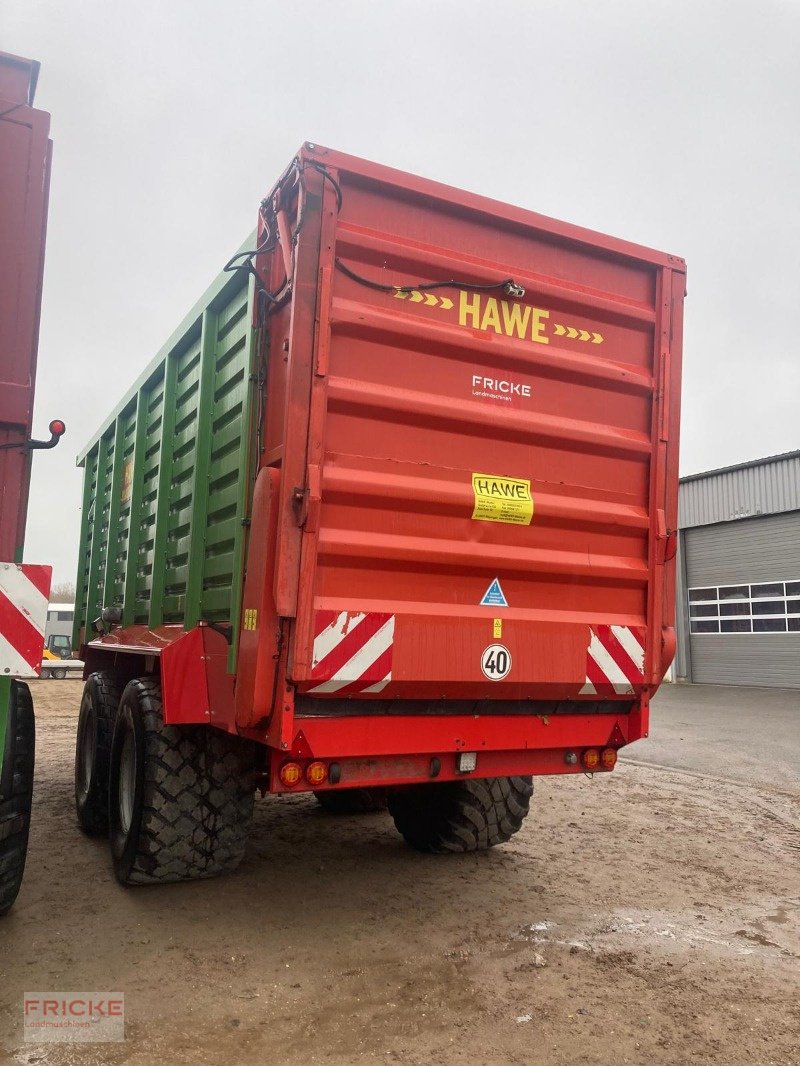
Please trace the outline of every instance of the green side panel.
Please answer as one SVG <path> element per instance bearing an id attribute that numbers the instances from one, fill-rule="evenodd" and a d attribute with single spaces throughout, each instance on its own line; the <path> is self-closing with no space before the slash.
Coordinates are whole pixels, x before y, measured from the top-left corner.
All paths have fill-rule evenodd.
<path id="1" fill-rule="evenodd" d="M 156 372 L 152 380 L 144 387 L 141 406 L 144 420 L 144 450 L 143 454 L 141 496 L 136 500 L 132 499 L 132 506 L 138 515 L 139 526 L 138 537 L 138 547 L 132 606 L 134 622 L 148 624 L 152 585 L 153 559 L 162 435 L 162 424 L 165 362 Z"/>
<path id="2" fill-rule="evenodd" d="M 202 617 L 219 621 L 238 616 L 241 588 L 243 529 L 249 495 L 249 464 L 247 460 L 251 441 L 250 422 L 253 394 L 250 378 L 253 369 L 254 335 L 250 325 L 250 286 L 244 288 L 218 310 L 216 324 L 213 389 L 210 399 L 210 441 L 201 610 Z"/>
<path id="3" fill-rule="evenodd" d="M 98 448 L 97 444 L 83 459 L 84 475 L 82 500 L 78 571 L 76 578 L 76 601 L 73 631 L 73 647 L 77 649 L 80 645 L 80 630 L 86 623 L 89 561 L 93 528 L 93 501 L 96 490 L 96 479 Z"/>
<path id="4" fill-rule="evenodd" d="M 254 394 L 251 379 L 255 347 L 252 320 L 253 285 L 248 275 L 221 274 L 80 456 L 85 473 L 77 595 L 76 626 L 90 624 L 104 606 L 119 606 L 124 624 L 181 624 L 188 629 L 203 621 L 237 624 L 242 592 L 245 524 L 250 496 L 254 433 L 251 428 Z M 235 644 L 231 648 L 230 666 L 235 662 Z"/>
<path id="5" fill-rule="evenodd" d="M 180 486 L 175 484 L 176 451 L 179 442 L 185 438 L 184 417 L 187 407 L 193 408 L 194 404 L 184 389 L 181 378 L 182 366 L 189 360 L 193 366 L 197 363 L 196 343 L 190 336 L 188 353 L 173 352 L 167 358 L 161 383 L 159 408 L 157 476 L 154 481 L 152 540 L 148 540 L 148 555 L 146 568 L 149 579 L 148 597 L 149 601 L 148 624 L 152 629 L 167 621 L 180 621 L 178 617 L 169 617 L 165 612 L 165 592 L 168 587 L 165 564 L 168 560 L 168 547 L 176 493 L 180 493 Z"/>
<path id="6" fill-rule="evenodd" d="M 121 586 L 123 581 L 128 532 L 127 527 L 127 516 L 122 515 L 121 489 L 128 442 L 130 418 L 122 415 L 116 421 L 113 445 L 111 483 L 107 524 L 107 546 L 102 583 L 102 605 L 112 605 L 121 603 Z"/>
<path id="7" fill-rule="evenodd" d="M 134 513 L 132 499 L 141 501 L 143 497 L 145 446 L 147 437 L 147 403 L 150 395 L 142 388 L 138 393 L 133 411 L 132 426 L 132 446 L 126 453 L 126 465 L 123 481 L 121 514 L 127 533 L 122 591 L 123 616 L 122 623 L 127 626 L 133 623 L 136 615 L 136 594 L 142 526 L 139 513 Z"/>
<path id="8" fill-rule="evenodd" d="M 191 481 L 186 483 L 190 493 L 188 549 L 187 566 L 180 585 L 176 584 L 176 591 L 185 596 L 183 610 L 186 628 L 194 627 L 202 617 L 201 606 L 203 587 L 203 565 L 205 549 L 206 521 L 208 509 L 212 406 L 212 393 L 215 375 L 215 348 L 217 324 L 217 316 L 212 310 L 205 310 L 201 324 L 199 372 L 195 400 L 196 416 L 193 423 L 194 441 L 191 470 Z"/>
<path id="9" fill-rule="evenodd" d="M 245 334 L 242 362 L 247 369 L 241 384 L 242 415 L 239 427 L 249 426 L 249 432 L 238 431 L 239 445 L 235 462 L 237 470 L 248 473 L 246 477 L 240 477 L 237 486 L 237 509 L 232 524 L 239 533 L 234 539 L 231 561 L 231 569 L 233 577 L 231 608 L 231 619 L 240 619 L 243 591 L 245 566 L 250 524 L 251 491 L 254 487 L 255 473 L 258 468 L 258 424 L 261 410 L 266 408 L 265 381 L 258 371 L 259 359 L 258 344 L 265 339 L 258 331 L 248 329 Z M 229 652 L 228 669 L 232 674 L 235 670 L 240 630 L 239 625 L 234 625 Z M 224 434 L 229 433 L 232 437 L 236 432 L 233 420 L 228 427 L 217 425 L 219 449 L 216 454 L 217 460 L 223 461 Z M 255 301 L 255 280 L 251 275 L 247 291 L 248 313 Z M 235 575 L 243 575 L 239 581 Z"/>
<path id="10" fill-rule="evenodd" d="M 105 570 L 105 561 L 108 549 L 108 518 L 110 503 L 113 472 L 114 434 L 113 428 L 101 437 L 98 443 L 98 458 L 94 492 L 90 507 L 90 517 L 92 532 L 90 547 L 88 554 L 88 569 L 86 581 L 86 623 L 88 628 L 93 619 L 97 618 L 103 606 L 103 586 Z"/>

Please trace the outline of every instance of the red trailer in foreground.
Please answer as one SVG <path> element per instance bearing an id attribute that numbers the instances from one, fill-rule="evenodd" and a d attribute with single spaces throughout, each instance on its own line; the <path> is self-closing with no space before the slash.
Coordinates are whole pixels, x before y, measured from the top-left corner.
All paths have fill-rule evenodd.
<path id="1" fill-rule="evenodd" d="M 341 811 L 385 803 L 406 840 L 425 851 L 472 850 L 508 840 L 528 810 L 533 775 L 612 770 L 619 748 L 647 734 L 649 701 L 672 658 L 680 368 L 685 265 L 682 260 L 307 143 L 261 205 L 256 238 L 233 258 L 79 458 L 86 472 L 77 612 L 87 671 L 76 758 L 78 815 L 87 831 L 110 831 L 116 874 L 125 883 L 207 876 L 234 867 L 242 855 L 255 791 L 314 791 L 324 806 Z"/>
<path id="2" fill-rule="evenodd" d="M 34 766 L 34 720 L 30 691 L 22 679 L 38 676 L 41 665 L 51 572 L 50 566 L 22 564 L 32 450 L 53 446 L 64 431 L 63 422 L 51 422 L 49 442 L 31 440 L 51 153 L 48 114 L 32 107 L 40 65 L 34 61 L 0 52 L 0 916 L 9 910 L 17 896 L 22 878 L 27 848 Z"/>

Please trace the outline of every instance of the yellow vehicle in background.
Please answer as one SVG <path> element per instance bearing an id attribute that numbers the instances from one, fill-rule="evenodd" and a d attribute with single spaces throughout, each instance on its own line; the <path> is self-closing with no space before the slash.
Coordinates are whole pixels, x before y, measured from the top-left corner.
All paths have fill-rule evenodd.
<path id="1" fill-rule="evenodd" d="M 79 678 L 82 674 L 83 662 L 74 657 L 72 638 L 72 628 L 74 616 L 74 602 L 55 602 L 48 605 L 41 673 L 41 678 L 63 679 L 71 676 Z"/>

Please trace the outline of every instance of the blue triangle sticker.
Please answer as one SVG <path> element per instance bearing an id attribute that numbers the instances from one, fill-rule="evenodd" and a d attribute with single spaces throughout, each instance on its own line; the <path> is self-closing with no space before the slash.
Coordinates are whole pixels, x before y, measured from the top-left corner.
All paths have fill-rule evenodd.
<path id="1" fill-rule="evenodd" d="M 508 603 L 502 590 L 498 578 L 494 578 L 479 604 L 483 606 L 508 607 Z"/>

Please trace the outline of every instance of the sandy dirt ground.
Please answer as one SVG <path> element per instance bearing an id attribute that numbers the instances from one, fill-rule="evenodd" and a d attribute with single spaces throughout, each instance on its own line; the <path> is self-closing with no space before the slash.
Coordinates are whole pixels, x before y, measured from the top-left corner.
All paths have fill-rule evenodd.
<path id="1" fill-rule="evenodd" d="M 38 718 L 37 780 L 31 846 L 22 894 L 13 912 L 0 923 L 0 1060 L 14 1063 L 247 1064 L 349 1062 L 563 1064 L 567 1063 L 800 1064 L 800 793 L 777 778 L 769 787 L 626 762 L 609 776 L 538 779 L 531 816 L 515 840 L 488 853 L 451 857 L 419 856 L 404 845 L 387 814 L 342 819 L 322 813 L 312 798 L 260 800 L 249 854 L 237 875 L 214 882 L 125 890 L 113 881 L 106 844 L 81 835 L 72 810 L 72 760 L 80 682 L 48 681 L 33 686 Z M 124 991 L 127 1039 L 120 1044 L 38 1045 L 23 1042 L 21 1003 L 24 991 Z"/>

